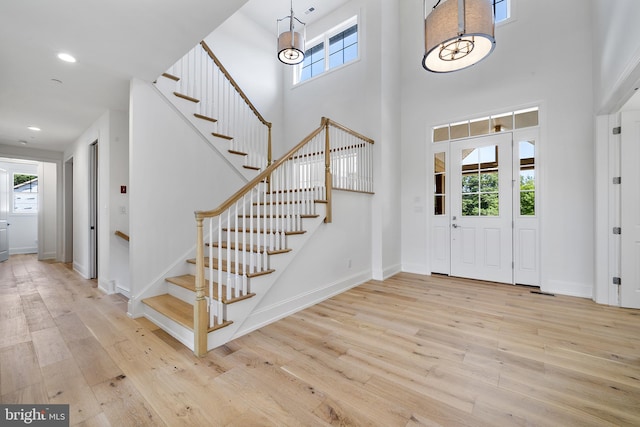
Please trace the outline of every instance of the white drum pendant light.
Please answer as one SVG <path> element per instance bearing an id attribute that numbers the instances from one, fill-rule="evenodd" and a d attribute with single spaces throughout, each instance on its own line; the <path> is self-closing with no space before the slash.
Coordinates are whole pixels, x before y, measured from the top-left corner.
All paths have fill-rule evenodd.
<path id="1" fill-rule="evenodd" d="M 461 70 L 477 63 L 489 55 L 495 49 L 493 0 L 445 0 L 441 5 L 439 1 L 425 20 L 425 53 L 422 64 L 425 69 L 432 72 L 443 73 Z"/>
<path id="2" fill-rule="evenodd" d="M 280 61 L 288 65 L 294 65 L 298 64 L 304 60 L 305 44 L 305 38 L 306 24 L 295 18 L 291 2 L 290 15 L 277 20 L 278 34 L 278 57 Z M 289 24 L 285 31 L 280 31 L 280 22 L 289 19 Z M 301 24 L 303 29 L 302 33 L 295 31 L 294 20 Z"/>

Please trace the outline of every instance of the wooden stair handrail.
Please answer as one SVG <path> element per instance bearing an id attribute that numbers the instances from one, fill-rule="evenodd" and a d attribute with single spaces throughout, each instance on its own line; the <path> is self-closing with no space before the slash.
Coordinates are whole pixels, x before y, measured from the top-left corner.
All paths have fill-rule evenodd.
<path id="1" fill-rule="evenodd" d="M 117 230 L 113 233 L 117 236 L 127 241 L 130 241 L 130 239 L 129 235 L 125 234 L 125 233 L 118 230 Z"/>
<path id="2" fill-rule="evenodd" d="M 203 39 L 200 43 L 203 48 L 229 81 L 234 88 L 260 121 L 270 129 L 272 128 L 272 123 L 266 121 L 239 86 L 231 76 L 230 74 L 214 54 L 210 48 Z"/>
<path id="3" fill-rule="evenodd" d="M 328 122 L 328 124 L 332 126 L 342 130 L 362 140 L 371 144 L 374 144 L 374 140 L 363 135 L 351 129 L 332 120 L 327 118 Z"/>
<path id="4" fill-rule="evenodd" d="M 321 120 L 321 124 L 317 129 L 313 131 L 298 144 L 278 160 L 270 165 L 258 175 L 228 199 L 215 209 L 207 211 L 196 211 L 195 214 L 197 221 L 205 218 L 219 216 L 253 188 L 271 174 L 276 169 L 285 162 L 294 156 L 296 152 L 321 132 L 326 127 L 330 125 L 349 133 L 369 143 L 373 144 L 374 140 L 364 136 L 355 131 L 328 118 L 324 117 Z"/>
<path id="5" fill-rule="evenodd" d="M 207 211 L 196 211 L 195 214 L 197 220 L 206 218 L 219 216 L 253 188 L 266 178 L 276 169 L 288 160 L 297 151 L 322 131 L 325 126 L 325 119 L 323 118 L 322 125 L 311 133 L 298 144 L 294 147 L 286 154 L 270 165 L 237 192 L 215 209 Z"/>

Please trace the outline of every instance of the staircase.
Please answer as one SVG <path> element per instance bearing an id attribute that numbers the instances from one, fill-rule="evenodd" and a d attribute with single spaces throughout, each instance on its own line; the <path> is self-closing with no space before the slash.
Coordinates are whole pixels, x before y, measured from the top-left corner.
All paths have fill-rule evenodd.
<path id="1" fill-rule="evenodd" d="M 372 192 L 372 145 L 373 141 L 329 119 L 323 118 L 319 127 L 276 162 L 271 162 L 271 125 L 262 118 L 229 76 L 230 85 L 239 95 L 244 107 L 237 100 L 219 110 L 212 107 L 220 102 L 211 99 L 202 104 L 200 97 L 207 96 L 192 83 L 182 83 L 176 71 L 186 67 L 179 63 L 157 80 L 156 86 L 184 116 L 249 182 L 216 210 L 196 212 L 197 243 L 195 257 L 183 260 L 188 273 L 166 278 L 166 291 L 143 299 L 144 315 L 199 355 L 235 338 L 243 323 L 316 230 L 331 220 L 331 188 L 343 188 L 353 191 Z M 257 120 L 239 125 L 241 137 L 237 138 L 212 112 L 239 122 L 238 117 L 246 118 L 248 114 L 222 112 L 224 108 L 249 108 Z M 206 69 L 188 54 L 183 61 L 195 63 L 195 70 Z M 216 58 L 203 41 L 201 46 L 207 58 Z M 199 85 L 203 87 L 221 87 L 220 81 Z M 243 132 L 244 127 L 252 128 L 251 132 Z M 181 89 L 191 88 L 189 94 Z M 214 59 L 218 68 L 224 68 Z"/>

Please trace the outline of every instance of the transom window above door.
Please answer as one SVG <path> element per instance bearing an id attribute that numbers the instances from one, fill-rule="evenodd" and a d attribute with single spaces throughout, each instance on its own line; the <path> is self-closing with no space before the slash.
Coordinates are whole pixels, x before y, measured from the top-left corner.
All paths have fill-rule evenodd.
<path id="1" fill-rule="evenodd" d="M 539 122 L 538 113 L 538 107 L 509 112 L 452 123 L 445 124 L 433 127 L 432 132 L 432 140 L 434 143 L 460 139 L 497 133 L 538 126 Z"/>

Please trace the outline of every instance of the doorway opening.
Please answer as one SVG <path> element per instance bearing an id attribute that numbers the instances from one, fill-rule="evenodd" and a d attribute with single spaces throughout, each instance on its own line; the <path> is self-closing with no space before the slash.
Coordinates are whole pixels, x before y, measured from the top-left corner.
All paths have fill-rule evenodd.
<path id="1" fill-rule="evenodd" d="M 98 142 L 97 140 L 89 146 L 89 269 L 88 274 L 90 279 L 94 279 L 98 278 L 98 218 L 99 213 L 98 166 Z"/>
<path id="2" fill-rule="evenodd" d="M 63 263 L 73 263 L 73 220 L 74 214 L 73 203 L 73 158 L 69 158 L 64 164 L 64 249 Z"/>

